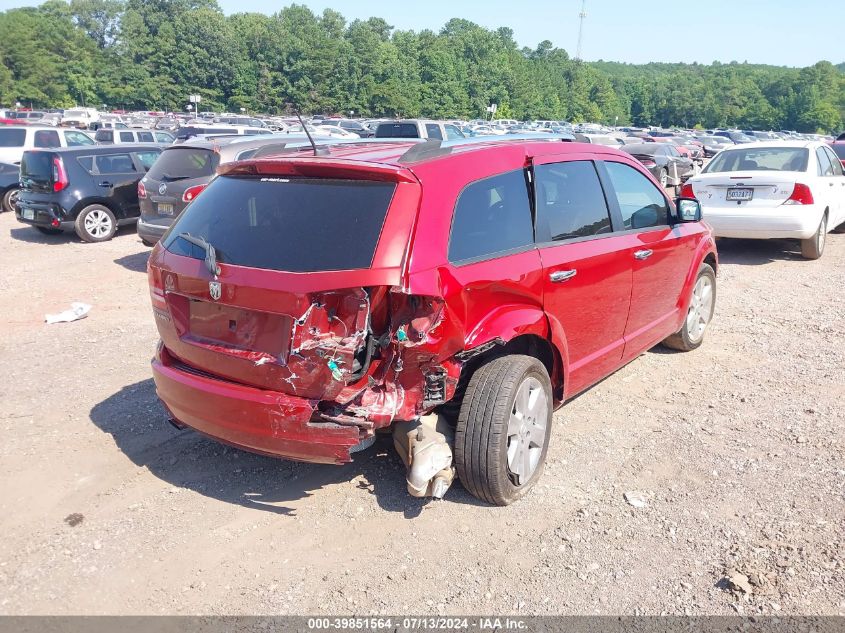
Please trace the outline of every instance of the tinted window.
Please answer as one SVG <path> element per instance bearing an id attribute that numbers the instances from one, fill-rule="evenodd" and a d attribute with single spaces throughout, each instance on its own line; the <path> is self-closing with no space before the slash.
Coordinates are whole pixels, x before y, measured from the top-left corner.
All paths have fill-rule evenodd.
<path id="1" fill-rule="evenodd" d="M 136 157 L 143 167 L 144 171 L 148 171 L 156 161 L 159 156 L 159 152 L 153 151 L 147 151 L 145 152 L 140 152 L 136 153 Z"/>
<path id="2" fill-rule="evenodd" d="M 176 148 L 163 151 L 148 173 L 150 179 L 165 181 L 199 178 L 212 176 L 217 166 L 219 154 L 210 150 L 195 148 Z"/>
<path id="3" fill-rule="evenodd" d="M 613 188 L 613 194 L 620 207 L 625 229 L 639 229 L 668 224 L 668 217 L 669 207 L 666 199 L 655 185 L 645 176 L 637 170 L 625 164 L 614 162 L 605 162 Z"/>
<path id="4" fill-rule="evenodd" d="M 816 155 L 818 163 L 818 176 L 834 176 L 834 171 L 829 158 L 823 148 L 816 148 Z"/>
<path id="5" fill-rule="evenodd" d="M 139 142 L 155 142 L 155 140 L 152 132 L 146 131 L 139 131 L 137 134 Z"/>
<path id="6" fill-rule="evenodd" d="M 611 224 L 608 210 L 599 179 L 592 162 L 586 161 L 574 161 L 556 164 L 542 165 L 535 168 L 536 188 L 537 241 L 542 242 L 562 240 L 593 236 L 611 232 Z"/>
<path id="7" fill-rule="evenodd" d="M 134 142 L 133 132 L 120 131 L 119 134 L 119 138 L 121 142 L 126 143 L 130 143 Z"/>
<path id="8" fill-rule="evenodd" d="M 425 125 L 428 138 L 437 139 L 444 139 L 440 129 L 439 125 L 430 123 Z"/>
<path id="9" fill-rule="evenodd" d="M 662 153 L 662 146 L 655 143 L 649 144 L 633 144 L 625 146 L 623 150 L 631 154 L 649 155 L 651 156 Z"/>
<path id="10" fill-rule="evenodd" d="M 533 232 L 528 193 L 524 170 L 517 170 L 489 178 L 470 184 L 462 191 L 457 201 L 452 224 L 448 255 L 451 262 L 458 262 L 510 251 L 533 243 Z"/>
<path id="11" fill-rule="evenodd" d="M 94 156 L 81 156 L 77 158 L 77 159 L 80 164 L 84 169 L 90 173 L 94 172 L 93 171 L 93 164 Z"/>
<path id="12" fill-rule="evenodd" d="M 98 155 L 94 157 L 96 169 L 100 174 L 122 174 L 135 172 L 135 168 L 131 158 L 128 154 L 115 154 L 111 155 Z"/>
<path id="13" fill-rule="evenodd" d="M 806 171 L 809 159 L 809 151 L 804 148 L 785 147 L 769 148 L 752 148 L 726 150 L 717 155 L 704 169 L 702 173 L 709 173 L 739 171 L 764 171 L 768 170 L 783 171 Z"/>
<path id="14" fill-rule="evenodd" d="M 412 123 L 382 123 L 377 128 L 375 136 L 382 138 L 419 138 L 419 132 L 416 124 Z"/>
<path id="15" fill-rule="evenodd" d="M 74 131 L 64 131 L 66 142 L 68 147 L 88 145 L 94 144 L 94 141 L 88 136 L 80 132 Z"/>
<path id="16" fill-rule="evenodd" d="M 837 143 L 832 146 L 833 150 L 840 160 L 845 160 L 845 143 L 840 143 L 842 144 Z"/>
<path id="17" fill-rule="evenodd" d="M 58 131 L 48 130 L 37 130 L 34 135 L 34 147 L 41 148 L 55 148 L 60 146 L 60 141 Z"/>
<path id="18" fill-rule="evenodd" d="M 26 151 L 23 155 L 20 167 L 20 181 L 25 186 L 30 186 L 34 184 L 44 184 L 52 182 L 52 161 L 54 154 L 49 152 L 31 151 Z"/>
<path id="19" fill-rule="evenodd" d="M 206 253 L 177 236 L 182 232 L 204 238 L 216 248 L 219 261 L 253 268 L 305 272 L 369 268 L 371 264 L 384 220 L 395 187 L 394 183 L 319 179 L 267 179 L 220 177 L 211 182 L 206 191 L 187 207 L 165 238 L 163 246 L 172 252 L 202 259 Z"/>

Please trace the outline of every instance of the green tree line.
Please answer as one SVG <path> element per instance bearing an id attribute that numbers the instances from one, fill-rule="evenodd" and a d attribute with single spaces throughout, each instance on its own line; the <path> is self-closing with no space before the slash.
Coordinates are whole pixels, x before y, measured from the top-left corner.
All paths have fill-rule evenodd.
<path id="1" fill-rule="evenodd" d="M 845 71 L 825 61 L 802 69 L 738 63 L 633 65 L 613 62 L 581 63 L 547 40 L 533 48 L 519 47 L 510 28 L 490 30 L 463 19 L 450 19 L 439 32 L 395 29 L 381 18 L 349 21 L 332 9 L 317 15 L 305 6 L 294 4 L 274 14 L 242 13 L 225 16 L 215 0 L 49 0 L 38 7 L 14 9 L 0 13 L 0 104 L 45 107 L 89 106 L 114 108 L 183 110 L 189 94 L 202 95 L 204 109 L 261 112 L 353 113 L 363 116 L 483 117 L 487 105 L 497 102 L 501 118 L 568 120 L 641 125 L 724 126 L 830 132 L 842 129 L 845 118 Z"/>

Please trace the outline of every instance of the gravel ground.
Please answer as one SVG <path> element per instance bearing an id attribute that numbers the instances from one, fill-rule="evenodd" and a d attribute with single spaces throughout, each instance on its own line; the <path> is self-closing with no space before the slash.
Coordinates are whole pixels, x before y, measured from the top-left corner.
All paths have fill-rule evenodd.
<path id="1" fill-rule="evenodd" d="M 401 463 L 388 442 L 380 442 L 344 468 L 298 464 L 247 454 L 170 426 L 156 398 L 148 364 L 156 341 L 144 269 L 148 252 L 131 229 L 105 244 L 82 244 L 73 235 L 46 237 L 2 214 L 0 220 L 0 308 L 4 322 L 0 354 L 5 377 L 0 388 L 0 614 L 372 614 L 376 613 L 649 614 L 845 614 L 845 428 L 845 311 L 845 235 L 831 235 L 825 256 L 815 263 L 802 260 L 795 243 L 722 241 L 716 317 L 704 347 L 688 355 L 653 349 L 557 412 L 546 473 L 536 489 L 517 505 L 498 509 L 478 503 L 457 484 L 440 503 L 408 497 Z M 72 300 L 93 304 L 89 318 L 70 324 L 45 325 L 44 314 L 64 310 Z"/>

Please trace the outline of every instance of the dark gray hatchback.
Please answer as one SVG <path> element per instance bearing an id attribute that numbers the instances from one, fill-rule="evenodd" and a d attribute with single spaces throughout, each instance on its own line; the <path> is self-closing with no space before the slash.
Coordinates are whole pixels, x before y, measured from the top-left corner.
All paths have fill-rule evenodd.
<path id="1" fill-rule="evenodd" d="M 144 245 L 153 246 L 161 238 L 176 218 L 193 199 L 197 197 L 214 176 L 218 166 L 230 162 L 254 157 L 258 152 L 265 154 L 281 150 L 288 146 L 300 144 L 307 139 L 289 135 L 263 135 L 259 137 L 235 136 L 211 140 L 197 139 L 166 147 L 159 158 L 138 185 L 138 192 L 141 214 L 138 224 L 138 233 Z"/>

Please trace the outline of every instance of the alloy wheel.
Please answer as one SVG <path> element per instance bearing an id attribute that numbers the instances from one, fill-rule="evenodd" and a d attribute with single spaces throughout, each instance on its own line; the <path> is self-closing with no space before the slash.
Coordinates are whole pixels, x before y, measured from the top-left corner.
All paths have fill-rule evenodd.
<path id="1" fill-rule="evenodd" d="M 695 285 L 691 302 L 686 319 L 687 330 L 690 339 L 694 344 L 701 340 L 712 315 L 714 301 L 713 286 L 713 282 L 708 276 L 702 275 L 698 279 Z"/>
<path id="2" fill-rule="evenodd" d="M 108 214 L 104 211 L 96 208 L 88 213 L 84 220 L 84 226 L 87 233 L 93 237 L 98 239 L 106 236 L 112 231 L 112 221 Z"/>
<path id="3" fill-rule="evenodd" d="M 514 402 L 508 424 L 507 435 L 507 456 L 508 470 L 515 484 L 520 486 L 528 482 L 540 463 L 545 442 L 549 405 L 545 390 L 539 380 L 528 375 L 519 386 Z"/>

